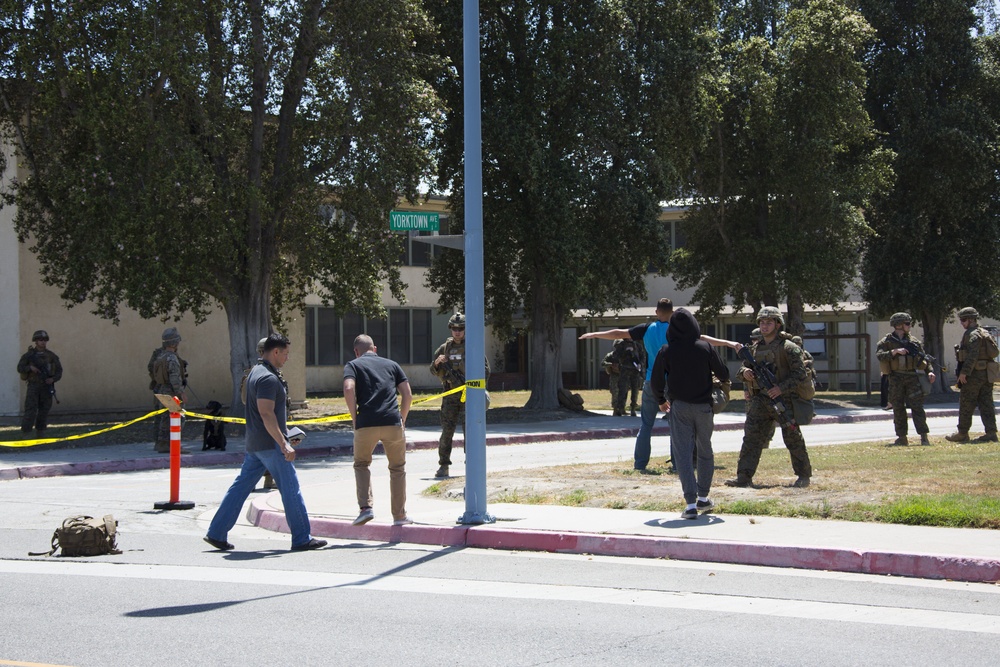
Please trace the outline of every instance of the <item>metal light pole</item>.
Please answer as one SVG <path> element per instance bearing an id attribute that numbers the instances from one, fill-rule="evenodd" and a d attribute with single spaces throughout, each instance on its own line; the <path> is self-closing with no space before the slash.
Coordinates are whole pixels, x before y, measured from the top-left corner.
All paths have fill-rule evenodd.
<path id="1" fill-rule="evenodd" d="M 483 233 L 483 209 L 479 26 L 479 0 L 463 0 L 464 123 L 465 239 L 466 374 L 467 378 L 465 440 L 466 467 L 465 512 L 457 521 L 463 524 L 482 524 L 496 521 L 486 510 L 485 377 L 485 344 Z"/>

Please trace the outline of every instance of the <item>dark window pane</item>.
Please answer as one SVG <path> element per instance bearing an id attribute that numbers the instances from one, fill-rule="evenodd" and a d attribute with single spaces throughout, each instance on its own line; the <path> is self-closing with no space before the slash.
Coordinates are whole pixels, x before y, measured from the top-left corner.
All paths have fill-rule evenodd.
<path id="1" fill-rule="evenodd" d="M 316 314 L 316 308 L 312 307 L 306 307 L 306 320 L 305 324 L 306 332 L 305 342 L 306 358 L 306 365 L 311 366 L 316 365 L 316 356 L 315 352 L 316 340 L 315 330 Z"/>
<path id="2" fill-rule="evenodd" d="M 727 333 L 726 340 L 737 341 L 745 345 L 749 345 L 751 341 L 750 338 L 753 329 L 757 328 L 757 324 L 731 324 L 726 327 Z M 730 348 L 726 348 L 726 359 L 730 361 L 735 361 L 739 358 L 734 351 Z"/>
<path id="3" fill-rule="evenodd" d="M 434 350 L 433 343 L 431 339 L 432 331 L 431 325 L 432 309 L 413 309 L 412 314 L 412 363 L 430 363 L 432 354 Z"/>
<path id="4" fill-rule="evenodd" d="M 318 365 L 324 366 L 339 365 L 340 337 L 339 320 L 333 308 L 317 308 L 317 319 L 318 329 L 317 333 L 318 353 Z"/>
<path id="5" fill-rule="evenodd" d="M 353 347 L 354 339 L 360 334 L 365 333 L 364 328 L 364 322 L 362 316 L 355 314 L 348 314 L 343 317 L 342 363 L 345 364 L 355 358 Z"/>
<path id="6" fill-rule="evenodd" d="M 406 364 L 410 363 L 409 311 L 405 309 L 389 309 L 390 337 L 389 358 L 401 364 Z"/>
<path id="7" fill-rule="evenodd" d="M 424 237 L 432 235 L 432 232 L 420 231 L 410 232 L 411 260 L 410 266 L 419 266 L 423 267 L 430 266 L 431 256 L 431 245 L 416 240 L 417 237 Z"/>
<path id="8" fill-rule="evenodd" d="M 367 319 L 366 332 L 372 338 L 374 343 L 380 352 L 380 356 L 387 356 L 388 349 L 387 332 L 387 324 L 386 320 Z"/>

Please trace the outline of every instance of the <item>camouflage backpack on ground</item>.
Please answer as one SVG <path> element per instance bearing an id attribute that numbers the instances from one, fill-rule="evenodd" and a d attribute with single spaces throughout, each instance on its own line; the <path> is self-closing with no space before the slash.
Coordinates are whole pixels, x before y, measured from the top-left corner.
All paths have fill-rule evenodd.
<path id="1" fill-rule="evenodd" d="M 52 555 L 61 548 L 61 556 L 90 556 L 121 553 L 116 544 L 117 521 L 109 514 L 100 519 L 84 515 L 64 519 L 61 527 L 56 529 L 52 538 L 52 549 L 47 552 L 33 552 L 28 555 Z"/>

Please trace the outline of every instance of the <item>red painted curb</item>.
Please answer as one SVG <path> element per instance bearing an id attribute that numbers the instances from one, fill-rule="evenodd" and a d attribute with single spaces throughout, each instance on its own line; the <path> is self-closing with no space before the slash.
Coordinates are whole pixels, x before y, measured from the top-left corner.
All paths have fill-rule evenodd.
<path id="1" fill-rule="evenodd" d="M 311 520 L 313 535 L 324 537 L 396 543 L 400 542 L 449 546 L 646 558 L 667 558 L 679 560 L 847 572 L 975 582 L 1000 582 L 1000 560 L 982 559 L 947 555 L 874 552 L 862 552 L 839 548 L 708 541 L 652 536 L 599 534 L 498 528 L 492 525 L 472 526 L 444 526 L 415 524 L 404 526 L 371 523 L 354 527 L 346 520 L 319 518 Z M 254 525 L 279 532 L 289 532 L 283 513 L 269 508 L 261 497 L 251 502 L 246 518 Z"/>

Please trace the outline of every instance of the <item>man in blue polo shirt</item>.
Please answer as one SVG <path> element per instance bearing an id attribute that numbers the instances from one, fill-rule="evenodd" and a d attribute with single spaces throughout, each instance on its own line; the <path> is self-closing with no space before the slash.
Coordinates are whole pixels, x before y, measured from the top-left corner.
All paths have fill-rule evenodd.
<path id="1" fill-rule="evenodd" d="M 628 329 L 617 329 L 586 333 L 580 336 L 581 341 L 594 338 L 611 340 L 627 337 L 634 341 L 641 341 L 646 351 L 647 365 L 641 403 L 641 424 L 636 440 L 634 454 L 634 469 L 645 472 L 651 455 L 651 437 L 659 407 L 650 383 L 652 368 L 651 360 L 654 360 L 662 347 L 667 344 L 667 331 L 673 311 L 673 302 L 668 298 L 661 298 L 657 303 L 655 312 L 656 316 L 655 321 L 637 325 Z M 736 343 L 702 335 L 701 339 L 715 346 L 735 347 Z"/>

